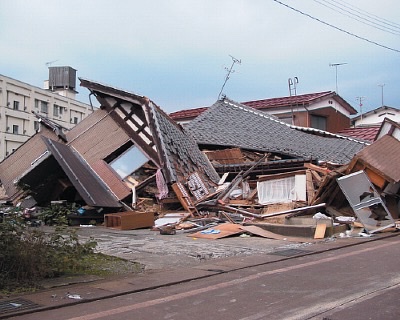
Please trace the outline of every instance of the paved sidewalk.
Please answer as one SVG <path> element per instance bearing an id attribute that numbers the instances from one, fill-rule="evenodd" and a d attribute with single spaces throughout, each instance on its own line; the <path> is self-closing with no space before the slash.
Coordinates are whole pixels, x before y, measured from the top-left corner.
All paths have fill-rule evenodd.
<path id="1" fill-rule="evenodd" d="M 54 309 L 62 306 L 78 304 L 120 295 L 148 290 L 155 288 L 184 282 L 255 265 L 259 265 L 303 255 L 313 254 L 324 251 L 333 250 L 346 246 L 353 246 L 357 251 L 357 245 L 365 242 L 378 240 L 399 235 L 399 233 L 388 233 L 378 234 L 368 238 L 337 238 L 327 239 L 314 243 L 288 243 L 284 241 L 266 239 L 257 237 L 244 238 L 236 237 L 217 240 L 192 239 L 186 235 L 163 236 L 148 230 L 134 230 L 126 232 L 97 229 L 95 230 L 79 230 L 79 234 L 84 238 L 92 236 L 97 240 L 105 241 L 100 244 L 101 252 L 131 259 L 143 263 L 140 258 L 144 259 L 151 263 L 151 267 L 145 269 L 143 273 L 104 279 L 99 277 L 90 276 L 56 280 L 47 288 L 38 292 L 25 294 L 4 299 L 0 299 L 0 320 L 42 310 Z M 195 252 L 200 252 L 205 258 L 195 256 Z M 144 253 L 145 249 L 149 251 L 146 258 Z M 216 251 L 216 255 L 206 255 Z M 164 254 L 157 251 L 164 249 Z"/>

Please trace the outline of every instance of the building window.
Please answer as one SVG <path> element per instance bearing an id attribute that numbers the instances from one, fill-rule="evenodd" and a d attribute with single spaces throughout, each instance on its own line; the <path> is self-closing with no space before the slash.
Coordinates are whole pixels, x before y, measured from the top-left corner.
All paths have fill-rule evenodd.
<path id="1" fill-rule="evenodd" d="M 117 150 L 112 154 L 105 159 L 104 159 L 118 174 L 122 179 L 128 176 L 143 165 L 143 164 L 147 162 L 148 160 L 144 154 L 130 142 L 129 142 Z"/>
<path id="2" fill-rule="evenodd" d="M 39 130 L 39 122 L 38 121 L 34 121 L 34 128 L 35 132 L 38 132 Z"/>
<path id="3" fill-rule="evenodd" d="M 293 119 L 290 115 L 290 117 L 285 117 L 279 118 L 279 120 L 288 124 L 293 124 Z"/>
<path id="4" fill-rule="evenodd" d="M 19 110 L 19 101 L 14 101 L 13 104 L 13 109 L 15 110 Z"/>
<path id="5" fill-rule="evenodd" d="M 327 127 L 327 118 L 323 116 L 313 115 L 311 115 L 311 127 L 317 129 L 323 130 L 326 131 Z"/>
<path id="6" fill-rule="evenodd" d="M 43 113 L 46 113 L 47 115 L 48 111 L 48 103 L 44 101 L 39 101 L 41 102 L 40 106 L 41 104 L 41 110 L 39 110 Z"/>
<path id="7" fill-rule="evenodd" d="M 53 116 L 58 117 L 58 116 L 62 116 L 63 112 L 63 107 L 59 105 L 55 104 L 53 106 Z"/>
<path id="8" fill-rule="evenodd" d="M 53 115 L 54 117 L 58 117 L 59 115 L 59 107 L 56 105 L 54 105 L 53 108 Z"/>
<path id="9" fill-rule="evenodd" d="M 73 124 L 77 124 L 78 122 L 78 117 L 73 117 L 73 121 L 72 122 Z"/>
<path id="10" fill-rule="evenodd" d="M 17 125 L 13 125 L 12 128 L 12 133 L 14 134 L 18 134 L 19 128 L 19 126 Z"/>
<path id="11" fill-rule="evenodd" d="M 35 108 L 39 109 L 37 108 L 39 108 L 39 102 L 41 102 L 37 99 L 35 99 L 34 104 Z"/>

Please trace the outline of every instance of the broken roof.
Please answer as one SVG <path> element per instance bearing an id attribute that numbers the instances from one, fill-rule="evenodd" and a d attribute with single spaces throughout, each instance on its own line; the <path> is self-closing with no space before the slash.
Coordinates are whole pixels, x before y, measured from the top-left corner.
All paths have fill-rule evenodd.
<path id="1" fill-rule="evenodd" d="M 68 132 L 66 131 L 70 130 L 60 125 L 54 121 L 46 117 L 45 117 L 34 111 L 31 112 L 38 118 L 38 119 L 40 123 L 41 123 L 50 129 L 53 130 L 56 135 L 64 141 L 67 141 L 67 139 L 64 133 L 64 132 Z"/>
<path id="2" fill-rule="evenodd" d="M 237 147 L 253 150 L 278 153 L 293 157 L 312 158 L 325 162 L 344 164 L 348 163 L 358 151 L 365 147 L 366 143 L 314 129 L 305 131 L 301 128 L 289 125 L 280 121 L 275 117 L 225 98 L 218 101 L 205 112 L 189 123 L 185 130 L 192 135 L 198 144 Z"/>
<path id="3" fill-rule="evenodd" d="M 90 168 L 86 162 L 80 156 L 80 155 L 71 148 L 63 143 L 60 143 L 43 136 L 41 137 L 48 150 L 37 162 L 33 167 L 26 172 L 18 179 L 20 183 L 28 185 L 36 191 L 35 199 L 41 202 L 50 199 L 52 194 L 51 189 L 54 185 L 55 180 L 61 177 L 61 171 L 57 168 L 57 164 L 62 168 L 69 180 L 76 189 L 86 204 L 98 207 L 104 207 L 117 208 L 122 206 L 113 195 Z"/>
<path id="4" fill-rule="evenodd" d="M 167 182 L 173 183 L 181 181 L 191 174 L 195 172 L 201 173 L 210 186 L 218 182 L 219 177 L 207 158 L 199 149 L 195 141 L 189 136 L 184 133 L 181 127 L 177 124 L 153 102 L 147 98 L 127 91 L 115 88 L 96 82 L 80 78 L 81 85 L 89 89 L 96 97 L 101 105 L 129 136 L 137 147 L 157 166 L 162 169 Z"/>
<path id="5" fill-rule="evenodd" d="M 381 175 L 390 182 L 396 182 L 396 183 L 400 181 L 400 172 L 398 164 L 398 161 L 400 153 L 400 141 L 393 137 L 389 135 L 385 135 L 356 154 L 355 159 L 362 162 L 366 166 L 373 169 Z"/>

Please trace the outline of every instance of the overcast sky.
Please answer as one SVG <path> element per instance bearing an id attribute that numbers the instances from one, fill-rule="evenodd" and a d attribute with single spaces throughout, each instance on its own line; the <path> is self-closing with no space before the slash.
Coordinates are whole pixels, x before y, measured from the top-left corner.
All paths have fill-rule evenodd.
<path id="1" fill-rule="evenodd" d="M 147 96 L 167 112 L 212 105 L 217 99 L 234 58 L 242 62 L 235 64 L 223 91 L 229 98 L 241 102 L 289 95 L 288 80 L 297 77 L 296 94 L 335 90 L 337 82 L 338 93 L 354 107 L 360 111 L 358 97 L 362 98 L 364 112 L 381 106 L 383 88 L 383 104 L 400 109 L 400 2 L 396 0 L 278 0 L 173 0 L 165 1 L 85 0 L 53 1 L 37 0 L 0 0 L 0 74 L 40 87 L 48 76 L 48 66 L 70 66 L 76 69 L 78 76 Z M 88 103 L 88 90 L 78 86 L 78 99 Z M 329 64 L 347 63 L 336 67 Z"/>

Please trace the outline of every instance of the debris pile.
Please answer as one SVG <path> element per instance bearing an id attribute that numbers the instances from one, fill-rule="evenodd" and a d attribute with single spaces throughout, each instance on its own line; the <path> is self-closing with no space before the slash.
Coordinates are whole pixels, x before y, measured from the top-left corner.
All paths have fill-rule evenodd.
<path id="1" fill-rule="evenodd" d="M 0 163 L 0 180 L 8 201 L 23 208 L 44 207 L 58 201 L 75 204 L 77 209 L 67 216 L 70 222 L 103 221 L 106 227 L 121 229 L 152 228 L 168 236 L 184 231 L 192 236 L 215 239 L 227 236 L 249 234 L 271 238 L 304 241 L 329 237 L 335 234 L 348 236 L 356 230 L 366 234 L 394 229 L 398 218 L 400 177 L 396 162 L 400 154 L 398 127 L 392 123 L 390 128 L 383 126 L 378 140 L 369 145 L 365 142 L 315 129 L 298 127 L 285 123 L 274 117 L 225 98 L 220 100 L 183 128 L 146 97 L 81 78 L 81 85 L 89 89 L 102 106 L 69 131 L 62 134 L 43 118 L 41 130 L 13 153 Z"/>

